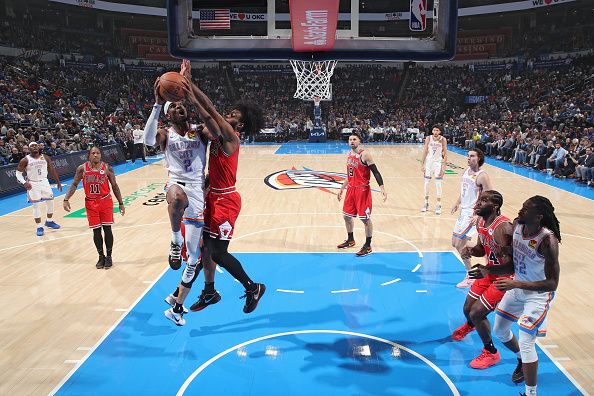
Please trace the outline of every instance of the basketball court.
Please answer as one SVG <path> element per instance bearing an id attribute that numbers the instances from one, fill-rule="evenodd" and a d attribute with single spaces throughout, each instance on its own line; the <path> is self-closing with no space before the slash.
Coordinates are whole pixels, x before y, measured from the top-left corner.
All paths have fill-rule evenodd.
<path id="1" fill-rule="evenodd" d="M 454 287 L 464 274 L 463 264 L 451 253 L 450 238 L 455 219 L 446 209 L 441 216 L 421 212 L 423 185 L 419 161 L 421 145 L 368 145 L 384 177 L 389 200 L 383 204 L 380 193 L 374 193 L 374 254 L 361 258 L 335 248 L 345 235 L 336 186 L 343 175 L 347 146 L 341 143 L 321 144 L 243 145 L 237 184 L 244 203 L 230 251 L 237 253 L 251 277 L 267 284 L 267 292 L 257 310 L 248 316 L 241 312 L 243 288 L 225 272 L 217 273 L 216 284 L 223 301 L 200 312 L 186 315 L 187 326 L 176 327 L 162 315 L 167 306 L 162 299 L 174 289 L 181 273 L 169 270 L 166 260 L 170 230 L 162 190 L 165 171 L 160 160 L 154 158 L 148 166 L 125 164 L 115 168 L 127 208 L 125 217 L 116 217 L 113 270 L 95 270 L 96 253 L 84 218 L 57 210 L 56 218 L 63 228 L 36 238 L 29 208 L 10 211 L 25 206 L 24 194 L 3 202 L 1 258 L 6 267 L 0 278 L 2 301 L 11 301 L 1 312 L 3 349 L 0 394 L 178 394 L 277 394 L 281 390 L 287 394 L 470 394 L 493 388 L 493 394 L 514 394 L 524 389 L 510 382 L 516 358 L 501 345 L 502 363 L 482 372 L 467 366 L 483 347 L 475 332 L 462 342 L 451 342 L 450 333 L 463 322 L 462 306 L 466 292 Z M 539 388 L 544 394 L 571 395 L 592 392 L 591 324 L 589 253 L 594 249 L 592 198 L 581 191 L 569 192 L 496 167 L 488 161 L 486 168 L 505 201 L 502 213 L 513 218 L 524 200 L 537 193 L 551 198 L 560 219 L 563 240 L 560 251 L 561 281 L 549 318 L 549 335 L 539 342 Z M 454 204 L 466 159 L 451 150 L 444 185 L 444 209 Z M 83 207 L 83 194 L 79 190 L 71 200 L 73 211 Z M 364 234 L 361 225 L 356 223 L 355 238 L 360 246 Z M 194 302 L 202 288 L 198 282 L 187 301 Z"/>
<path id="2" fill-rule="evenodd" d="M 79 190 L 70 200 L 73 211 L 66 215 L 57 196 L 55 220 L 63 227 L 37 238 L 25 194 L 4 198 L 0 207 L 0 295 L 6 303 L 0 314 L 0 394 L 119 395 L 140 394 L 285 395 L 468 395 L 473 394 L 514 395 L 525 389 L 510 382 L 517 358 L 497 341 L 503 360 L 483 372 L 468 367 L 483 347 L 476 331 L 460 342 L 451 341 L 451 332 L 464 322 L 462 307 L 467 291 L 454 287 L 465 275 L 464 266 L 451 249 L 451 234 L 457 215 L 449 212 L 460 192 L 460 180 L 467 163 L 464 151 L 450 147 L 444 184 L 443 215 L 419 212 L 423 203 L 422 144 L 375 144 L 367 146 L 384 178 L 388 199 L 384 204 L 378 190 L 373 190 L 374 253 L 361 259 L 354 256 L 364 240 L 363 224 L 355 222 L 356 248 L 338 252 L 335 246 L 346 238 L 341 206 L 336 195 L 345 176 L 346 143 L 293 143 L 244 145 L 241 149 L 237 187 L 244 201 L 230 248 L 253 279 L 266 284 L 267 291 L 255 313 L 243 314 L 242 286 L 221 269 L 215 279 L 223 301 L 200 312 L 187 314 L 185 327 L 177 327 L 162 315 L 168 307 L 163 299 L 177 286 L 182 272 L 170 270 L 167 261 L 171 233 L 163 189 L 166 176 L 162 158 L 152 158 L 147 165 L 126 163 L 114 167 L 127 211 L 125 217 L 115 216 L 112 270 L 95 270 L 96 253 L 84 214 L 84 194 Z M 268 16 L 252 36 L 200 35 L 201 4 L 210 2 L 169 0 L 168 7 L 169 45 L 172 55 L 202 61 L 293 61 L 299 98 L 308 101 L 332 100 L 332 61 L 434 61 L 451 59 L 455 51 L 458 6 L 455 0 L 399 2 L 395 9 L 373 9 L 373 2 L 317 0 L 319 4 L 333 3 L 335 7 L 323 15 L 290 8 L 286 0 L 245 1 Z M 513 219 L 526 199 L 537 194 L 550 198 L 561 223 L 560 283 L 548 320 L 548 336 L 539 342 L 539 393 L 551 395 L 594 394 L 593 276 L 589 265 L 594 247 L 594 195 L 590 189 L 488 159 L 485 168 L 504 199 L 502 213 Z M 317 141 L 326 141 L 320 120 L 326 116 L 316 111 Z M 190 305 L 201 292 L 201 276 L 186 301 Z M 377 14 L 395 23 L 383 31 L 377 26 Z M 326 17 L 325 30 L 296 31 L 295 26 L 317 27 Z M 237 2 L 219 1 L 213 7 L 230 7 Z M 435 192 L 432 184 L 431 210 L 435 210 Z"/>

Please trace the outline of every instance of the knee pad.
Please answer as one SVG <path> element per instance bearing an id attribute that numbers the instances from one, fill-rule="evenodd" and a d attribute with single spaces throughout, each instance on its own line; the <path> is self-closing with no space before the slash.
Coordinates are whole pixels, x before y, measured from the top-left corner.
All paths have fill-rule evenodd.
<path id="1" fill-rule="evenodd" d="M 53 214 L 54 210 L 54 200 L 52 199 L 46 201 L 47 209 L 47 214 Z"/>
<path id="2" fill-rule="evenodd" d="M 40 202 L 35 202 L 32 204 L 33 210 L 34 219 L 35 218 L 41 218 Z"/>
<path id="3" fill-rule="evenodd" d="M 520 330 L 519 335 L 519 344 L 522 362 L 525 363 L 532 363 L 538 361 L 538 358 L 536 348 L 535 349 L 536 334 L 530 334 L 524 331 Z"/>

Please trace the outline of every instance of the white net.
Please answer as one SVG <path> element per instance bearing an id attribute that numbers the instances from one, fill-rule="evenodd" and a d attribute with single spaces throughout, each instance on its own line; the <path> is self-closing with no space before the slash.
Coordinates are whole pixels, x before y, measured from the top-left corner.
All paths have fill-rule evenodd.
<path id="1" fill-rule="evenodd" d="M 297 87 L 293 98 L 305 100 L 314 100 L 318 97 L 322 100 L 332 100 L 332 87 L 330 82 L 337 60 L 317 61 L 312 61 L 290 60 L 292 67 L 297 79 Z"/>

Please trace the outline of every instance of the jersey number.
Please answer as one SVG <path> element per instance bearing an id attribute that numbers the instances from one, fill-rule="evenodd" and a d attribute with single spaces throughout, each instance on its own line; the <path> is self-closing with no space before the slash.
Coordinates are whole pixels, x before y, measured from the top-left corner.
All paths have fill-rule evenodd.
<path id="1" fill-rule="evenodd" d="M 38 170 L 38 175 L 41 176 L 42 175 L 42 171 L 39 167 L 37 170 Z"/>
<path id="2" fill-rule="evenodd" d="M 89 190 L 90 194 L 100 194 L 100 185 L 95 183 L 91 184 L 89 184 Z"/>
<path id="3" fill-rule="evenodd" d="M 489 260 L 492 264 L 493 265 L 500 265 L 500 263 L 497 258 L 495 254 L 491 251 L 489 256 Z"/>
<path id="4" fill-rule="evenodd" d="M 349 167 L 348 169 L 348 173 L 349 177 L 353 177 L 354 174 L 353 169 L 354 168 Z"/>
<path id="5" fill-rule="evenodd" d="M 188 172 L 192 172 L 192 163 L 191 159 L 185 159 L 184 162 L 185 171 Z"/>

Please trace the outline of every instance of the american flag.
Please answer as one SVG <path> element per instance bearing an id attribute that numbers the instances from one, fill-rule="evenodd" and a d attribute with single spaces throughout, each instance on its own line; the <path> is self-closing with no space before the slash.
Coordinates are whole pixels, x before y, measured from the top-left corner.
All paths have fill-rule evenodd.
<path id="1" fill-rule="evenodd" d="M 203 30 L 230 29 L 230 9 L 200 9 L 200 29 Z"/>

